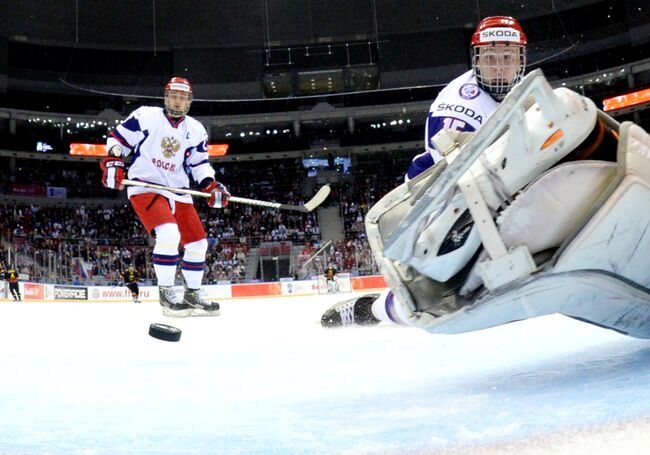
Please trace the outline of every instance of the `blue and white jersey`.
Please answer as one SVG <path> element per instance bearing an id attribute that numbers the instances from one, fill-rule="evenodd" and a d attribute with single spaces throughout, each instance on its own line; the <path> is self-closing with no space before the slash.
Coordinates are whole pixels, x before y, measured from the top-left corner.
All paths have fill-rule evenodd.
<path id="1" fill-rule="evenodd" d="M 128 178 L 177 188 L 189 188 L 189 173 L 198 184 L 206 178 L 214 178 L 215 173 L 208 160 L 207 133 L 202 124 L 194 118 L 187 116 L 176 119 L 169 119 L 162 108 L 145 106 L 137 109 L 111 132 L 107 140 L 107 150 L 116 144 L 121 146 L 123 156 L 133 155 L 128 172 Z M 168 191 L 128 186 L 128 196 L 152 191 L 161 194 L 168 198 L 187 203 L 192 203 L 192 196 L 176 194 Z"/>
<path id="2" fill-rule="evenodd" d="M 472 70 L 469 70 L 449 83 L 438 95 L 431 105 L 426 122 L 424 143 L 426 151 L 416 156 L 410 166 L 407 173 L 407 181 L 423 172 L 442 158 L 440 154 L 431 143 L 431 138 L 443 128 L 447 128 L 463 132 L 471 132 L 477 130 L 486 120 L 489 115 L 498 107 L 499 103 L 486 92 L 480 89 Z"/>

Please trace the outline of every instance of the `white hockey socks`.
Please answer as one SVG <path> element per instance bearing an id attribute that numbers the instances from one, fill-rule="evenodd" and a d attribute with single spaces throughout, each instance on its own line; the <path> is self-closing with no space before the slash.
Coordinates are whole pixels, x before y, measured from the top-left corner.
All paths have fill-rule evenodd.
<path id="1" fill-rule="evenodd" d="M 397 298 L 390 289 L 388 289 L 381 292 L 380 296 L 372 303 L 371 311 L 374 317 L 383 322 L 402 325 L 406 325 L 398 315 L 396 304 Z"/>
<path id="2" fill-rule="evenodd" d="M 178 246 L 180 242 L 180 233 L 176 224 L 172 223 L 167 223 L 155 227 L 156 237 L 156 242 L 153 251 L 153 264 L 159 286 L 173 286 L 175 281 L 175 277 L 178 258 Z"/>
<path id="3" fill-rule="evenodd" d="M 191 289 L 198 289 L 200 288 L 204 272 L 205 264 L 205 259 L 208 246 L 208 243 L 206 239 L 200 240 L 186 244 L 181 267 L 182 271 L 187 287 Z"/>

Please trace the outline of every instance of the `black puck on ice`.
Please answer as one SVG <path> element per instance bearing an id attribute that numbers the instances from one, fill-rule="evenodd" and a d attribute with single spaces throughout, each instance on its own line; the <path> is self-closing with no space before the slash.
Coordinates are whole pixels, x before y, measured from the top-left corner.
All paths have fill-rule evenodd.
<path id="1" fill-rule="evenodd" d="M 156 323 L 151 323 L 149 329 L 149 335 L 155 338 L 166 341 L 174 342 L 178 342 L 181 337 L 181 330 L 175 327 L 166 324 Z"/>

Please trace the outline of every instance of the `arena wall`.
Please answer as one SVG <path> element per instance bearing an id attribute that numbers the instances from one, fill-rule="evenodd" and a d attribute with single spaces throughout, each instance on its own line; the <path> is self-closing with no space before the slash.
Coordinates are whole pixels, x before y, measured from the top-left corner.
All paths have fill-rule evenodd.
<path id="1" fill-rule="evenodd" d="M 21 294 L 24 301 L 62 301 L 127 302 L 132 301 L 130 292 L 126 287 L 114 286 L 81 286 L 35 283 L 27 281 L 19 282 Z M 311 280 L 272 282 L 265 283 L 204 285 L 205 298 L 218 300 L 243 298 L 318 295 L 318 279 Z M 382 276 L 365 276 L 363 277 L 352 277 L 351 282 L 353 292 L 383 289 L 387 287 Z M 158 297 L 158 291 L 156 286 L 140 286 L 140 300 L 145 301 L 156 301 Z M 8 287 L 5 282 L 0 282 L 0 301 L 10 301 L 8 294 Z M 180 293 L 182 287 L 177 287 Z"/>

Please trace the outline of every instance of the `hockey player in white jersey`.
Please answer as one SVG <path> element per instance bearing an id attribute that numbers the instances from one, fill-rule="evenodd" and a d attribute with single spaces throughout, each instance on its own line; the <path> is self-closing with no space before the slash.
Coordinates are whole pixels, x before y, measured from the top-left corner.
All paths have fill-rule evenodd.
<path id="1" fill-rule="evenodd" d="M 424 138 L 424 152 L 414 158 L 406 174 L 406 180 L 411 180 L 431 167 L 443 157 L 430 140 L 440 131 L 446 129 L 462 132 L 474 132 L 484 123 L 514 85 L 521 80 L 525 71 L 527 38 L 520 24 L 516 19 L 506 16 L 491 16 L 481 20 L 471 38 L 471 69 L 459 76 L 442 89 L 431 105 L 426 122 Z M 347 302 L 343 305 L 335 305 L 324 314 L 322 320 L 324 326 L 339 326 L 343 320 L 351 321 L 350 317 L 341 319 L 340 315 L 341 311 L 349 312 L 356 302 Z M 387 290 L 377 299 L 384 302 L 390 312 L 394 296 Z M 354 321 L 363 324 L 377 322 L 373 317 Z M 357 314 L 372 315 L 367 309 L 355 308 Z M 373 300 L 366 298 L 359 301 L 368 306 Z M 375 306 L 381 306 L 378 301 Z"/>
<path id="2" fill-rule="evenodd" d="M 430 141 L 443 128 L 464 132 L 472 132 L 478 129 L 495 109 L 514 85 L 521 80 L 525 71 L 527 38 L 519 22 L 515 18 L 504 16 L 491 16 L 482 20 L 477 27 L 471 39 L 471 69 L 455 79 L 443 88 L 431 105 L 425 125 L 424 152 L 414 158 L 407 172 L 407 179 L 411 179 L 423 172 L 441 159 L 440 153 Z"/>
<path id="3" fill-rule="evenodd" d="M 139 107 L 111 132 L 107 140 L 108 157 L 101 162 L 104 186 L 119 190 L 123 189 L 122 181 L 125 175 L 123 158 L 130 155 L 131 161 L 128 171 L 128 179 L 178 188 L 190 188 L 190 175 L 201 190 L 211 194 L 208 203 L 211 207 L 222 208 L 227 205 L 230 194 L 225 186 L 215 180 L 215 173 L 208 160 L 207 133 L 201 122 L 187 115 L 192 101 L 193 91 L 190 82 L 186 78 L 174 77 L 166 84 L 164 95 L 164 108 L 147 106 Z M 163 314 L 176 317 L 196 315 L 218 315 L 219 303 L 204 301 L 200 292 L 208 244 L 205 231 L 190 196 L 169 191 L 131 186 L 127 189 L 130 202 L 147 231 L 155 234 L 155 245 L 153 251 L 153 263 L 159 288 L 160 302 Z M 174 292 L 174 280 L 179 259 L 179 244 L 183 245 L 184 249 L 181 266 L 186 288 L 182 300 Z"/>

